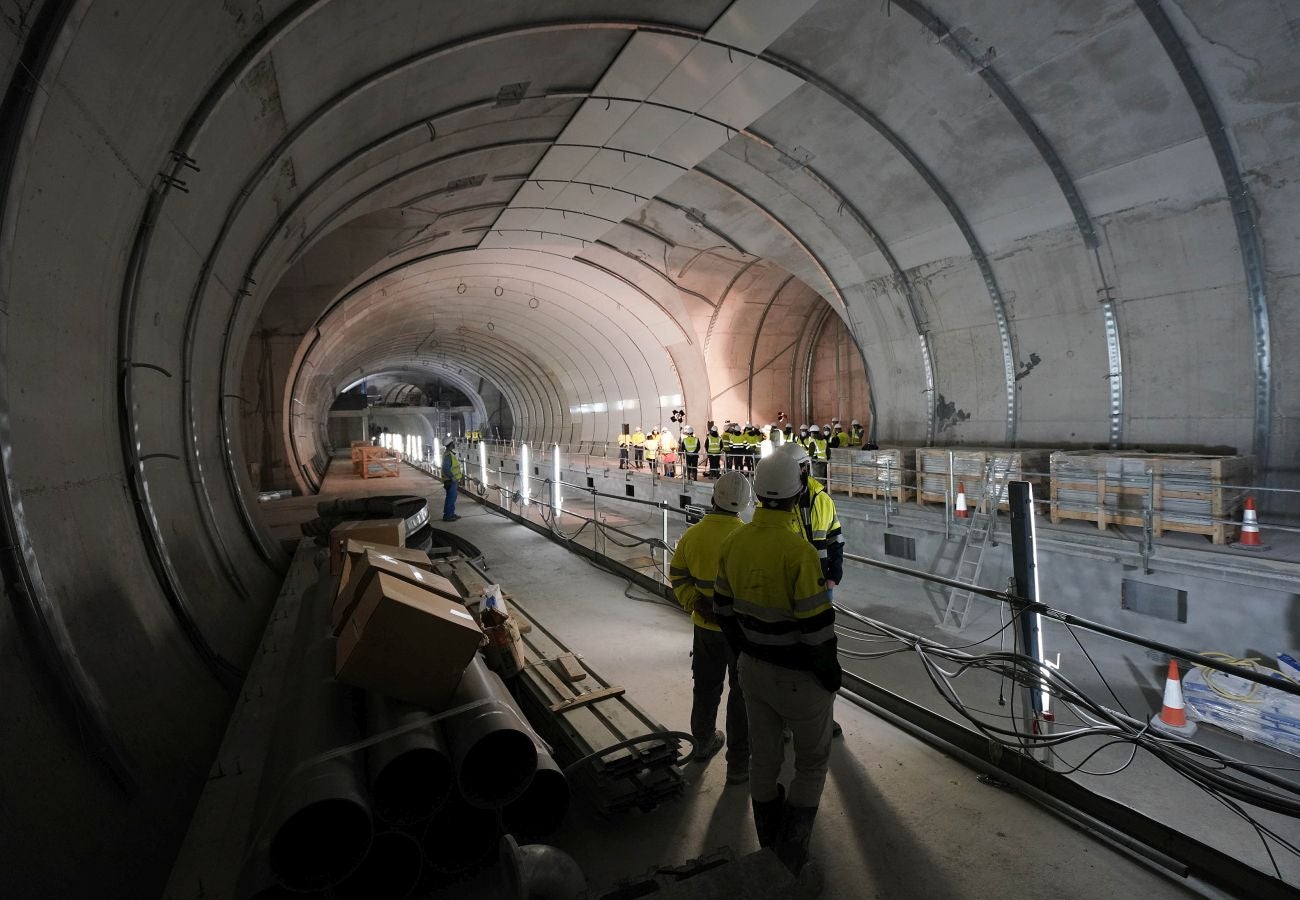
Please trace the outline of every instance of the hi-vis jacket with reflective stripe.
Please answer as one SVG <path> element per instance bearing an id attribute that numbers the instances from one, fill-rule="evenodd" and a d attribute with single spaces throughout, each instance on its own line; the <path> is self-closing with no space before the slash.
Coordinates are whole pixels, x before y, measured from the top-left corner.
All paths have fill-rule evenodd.
<path id="1" fill-rule="evenodd" d="M 449 450 L 444 453 L 443 459 L 441 464 L 443 480 L 453 480 L 459 482 L 462 477 L 463 471 L 460 459 L 451 451 Z"/>
<path id="2" fill-rule="evenodd" d="M 670 563 L 669 574 L 675 596 L 684 609 L 692 614 L 692 622 L 697 626 L 715 631 L 722 630 L 711 612 L 707 619 L 700 611 L 701 604 L 706 610 L 711 607 L 715 590 L 715 583 L 722 543 L 729 535 L 743 524 L 737 515 L 716 510 L 707 514 L 697 523 L 687 530 L 679 542 Z"/>
<path id="3" fill-rule="evenodd" d="M 694 435 L 684 435 L 681 439 L 681 447 L 683 451 L 688 454 L 698 454 L 700 447 L 700 442 L 698 437 Z"/>
<path id="4" fill-rule="evenodd" d="M 723 542 L 714 596 L 715 613 L 733 649 L 782 667 L 813 672 L 823 678 L 839 671 L 834 626 L 835 617 L 813 547 L 789 529 L 789 512 L 760 508 L 755 510 L 752 523 L 736 530 Z"/>
<path id="5" fill-rule="evenodd" d="M 706 453 L 709 455 L 718 455 L 722 452 L 723 442 L 722 437 L 710 434 L 706 439 Z"/>
<path id="6" fill-rule="evenodd" d="M 807 488 L 791 515 L 791 530 L 803 537 L 816 549 L 821 562 L 823 577 L 838 584 L 842 581 L 844 540 L 834 501 L 818 479 L 809 476 L 806 480 Z"/>

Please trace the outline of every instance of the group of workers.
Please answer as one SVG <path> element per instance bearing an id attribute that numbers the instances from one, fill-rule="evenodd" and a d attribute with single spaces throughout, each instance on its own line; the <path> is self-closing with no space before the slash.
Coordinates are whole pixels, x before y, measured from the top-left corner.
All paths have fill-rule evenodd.
<path id="1" fill-rule="evenodd" d="M 790 442 L 805 449 L 815 465 L 824 466 L 832 449 L 876 449 L 876 445 L 870 442 L 861 423 L 855 419 L 846 430 L 837 418 L 825 426 L 813 425 L 758 426 L 727 421 L 720 426 L 711 422 L 707 435 L 701 440 L 690 425 L 683 425 L 680 443 L 667 426 L 654 428 L 647 434 L 641 425 L 631 432 L 624 426 L 618 438 L 620 469 L 644 469 L 648 466 L 654 474 L 669 478 L 676 478 L 678 461 L 683 462 L 683 478 L 697 481 L 700 476 L 700 456 L 707 459 L 706 478 L 719 478 L 723 470 L 753 472 L 761 455 L 763 442 L 770 442 L 774 449 Z"/>
<path id="2" fill-rule="evenodd" d="M 792 440 L 758 462 L 752 486 L 744 475 L 734 470 L 722 474 L 714 487 L 711 511 L 684 533 L 669 564 L 674 595 L 693 618 L 692 674 L 694 683 L 691 726 L 697 762 L 706 762 L 726 746 L 727 784 L 749 783 L 753 815 L 760 846 L 773 848 L 780 860 L 809 888 L 821 877 L 808 863 L 810 838 L 829 764 L 832 738 L 841 731 L 833 719 L 833 701 L 841 683 L 832 602 L 833 590 L 843 580 L 843 537 L 832 497 L 811 473 L 812 453 Z M 795 773 L 787 788 L 779 783 L 787 739 L 793 745 Z M 715 728 L 724 682 L 728 685 L 725 732 Z M 744 524 L 739 515 L 757 500 L 751 523 Z"/>

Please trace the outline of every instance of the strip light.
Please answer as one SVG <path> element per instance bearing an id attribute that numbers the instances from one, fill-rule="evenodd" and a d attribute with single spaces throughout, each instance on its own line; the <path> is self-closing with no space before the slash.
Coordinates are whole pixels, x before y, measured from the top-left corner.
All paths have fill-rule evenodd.
<path id="1" fill-rule="evenodd" d="M 561 459 L 559 446 L 555 443 L 553 457 L 553 492 L 552 503 L 557 519 L 562 513 L 561 470 Z"/>
<path id="2" fill-rule="evenodd" d="M 478 444 L 481 480 L 484 490 L 486 490 L 488 484 L 487 469 L 486 444 L 480 440 Z"/>
<path id="3" fill-rule="evenodd" d="M 530 491 L 529 478 L 529 451 L 527 443 L 521 444 L 521 470 L 520 474 L 521 478 L 520 495 L 522 505 L 527 506 L 529 502 Z"/>

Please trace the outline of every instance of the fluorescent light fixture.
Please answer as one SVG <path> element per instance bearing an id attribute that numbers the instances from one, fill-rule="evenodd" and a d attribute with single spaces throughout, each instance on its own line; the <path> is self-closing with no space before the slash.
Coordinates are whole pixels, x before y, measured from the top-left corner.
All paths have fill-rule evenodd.
<path id="1" fill-rule="evenodd" d="M 529 451 L 527 443 L 521 444 L 521 470 L 520 475 L 521 479 L 520 492 L 522 505 L 527 506 L 529 502 L 530 485 L 529 484 Z"/>
<path id="2" fill-rule="evenodd" d="M 553 490 L 552 505 L 558 518 L 562 513 L 561 468 L 561 457 L 559 445 L 555 443 L 553 454 Z"/>
<path id="3" fill-rule="evenodd" d="M 433 466 L 441 473 L 442 459 L 441 442 L 435 437 L 433 441 L 433 457 L 434 455 Z"/>
<path id="4" fill-rule="evenodd" d="M 478 445 L 479 451 L 479 457 L 481 480 L 485 490 L 488 482 L 487 475 L 486 444 L 481 440 Z"/>
<path id="5" fill-rule="evenodd" d="M 1032 551 L 1033 549 L 1032 570 L 1033 591 L 1032 595 L 1036 600 L 1040 598 L 1039 587 L 1037 550 L 1038 546 L 1036 517 L 1033 513 L 1034 508 L 1033 484 L 1028 482 L 1028 507 L 1030 511 L 1029 519 Z M 1037 631 L 1038 657 L 1041 664 L 1046 668 L 1059 669 L 1059 654 L 1054 664 L 1048 661 L 1044 637 L 1044 621 L 1041 613 L 1035 613 L 1035 627 Z M 1045 717 L 1051 714 L 1051 697 L 1045 677 L 1040 683 L 1040 710 Z"/>

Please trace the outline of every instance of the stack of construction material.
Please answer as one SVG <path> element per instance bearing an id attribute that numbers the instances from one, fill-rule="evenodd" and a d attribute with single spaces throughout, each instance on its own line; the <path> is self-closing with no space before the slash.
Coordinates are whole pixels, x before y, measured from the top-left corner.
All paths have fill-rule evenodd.
<path id="1" fill-rule="evenodd" d="M 449 582 L 432 572 L 429 559 L 398 547 L 352 541 L 346 545 L 340 574 L 325 574 L 304 596 L 287 669 L 289 682 L 281 693 L 275 739 L 271 743 L 239 891 L 240 897 L 267 898 L 326 891 L 333 897 L 406 897 L 420 884 L 432 887 L 494 860 L 502 828 L 531 839 L 558 829 L 568 810 L 570 791 L 565 776 L 500 679 L 478 653 L 483 634 Z"/>
<path id="2" fill-rule="evenodd" d="M 911 495 L 910 487 L 914 482 L 914 473 L 909 470 L 905 471 L 903 464 L 903 451 L 899 449 L 859 450 L 835 449 L 830 452 L 830 461 L 828 467 L 827 488 L 832 491 L 877 498 L 889 496 L 901 504 Z"/>
<path id="3" fill-rule="evenodd" d="M 606 682 L 584 660 L 559 641 L 511 598 L 511 613 L 522 636 L 524 661 L 522 671 L 513 680 L 519 703 L 542 738 L 552 746 L 556 760 L 565 768 L 590 757 L 590 762 L 576 768 L 570 775 L 574 787 L 582 791 L 599 813 L 610 815 L 635 808 L 646 811 L 683 792 L 684 782 L 678 766 L 681 742 L 628 698 L 623 687 Z M 471 610 L 475 610 L 474 598 L 491 586 L 484 572 L 460 557 L 436 561 L 434 568 L 463 590 Z"/>
<path id="4" fill-rule="evenodd" d="M 1225 673 L 1202 667 L 1193 667 L 1183 676 L 1182 684 L 1189 720 L 1214 725 L 1246 739 L 1300 757 L 1300 697 Z M 1284 677 L 1281 673 L 1255 665 L 1257 671 L 1275 675 L 1279 680 Z"/>
<path id="5" fill-rule="evenodd" d="M 943 503 L 949 487 L 949 457 L 951 453 L 952 482 L 963 484 L 967 502 L 977 508 L 984 508 L 984 481 L 991 469 L 995 470 L 1001 509 L 1007 509 L 1005 483 L 1012 480 L 1026 480 L 1035 485 L 1035 495 L 1040 493 L 1039 485 L 1048 469 L 1050 451 L 1044 450 L 1008 448 L 934 448 L 916 449 L 916 483 L 918 504 Z M 955 501 L 955 490 L 949 501 Z"/>
<path id="6" fill-rule="evenodd" d="M 360 455 L 360 459 L 354 463 L 354 472 L 359 466 L 361 478 L 386 477 L 395 477 L 400 475 L 400 458 L 396 452 L 382 447 L 365 446 L 356 449 Z"/>
<path id="7" fill-rule="evenodd" d="M 1247 493 L 1236 485 L 1249 485 L 1254 463 L 1253 457 L 1192 454 L 1154 454 L 1137 451 L 1062 451 L 1051 454 L 1052 522 L 1068 519 L 1095 521 L 1102 530 L 1112 524 L 1142 526 L 1149 524 L 1157 537 L 1167 530 L 1208 535 L 1216 545 L 1235 540 L 1238 526 L 1235 522 Z"/>

